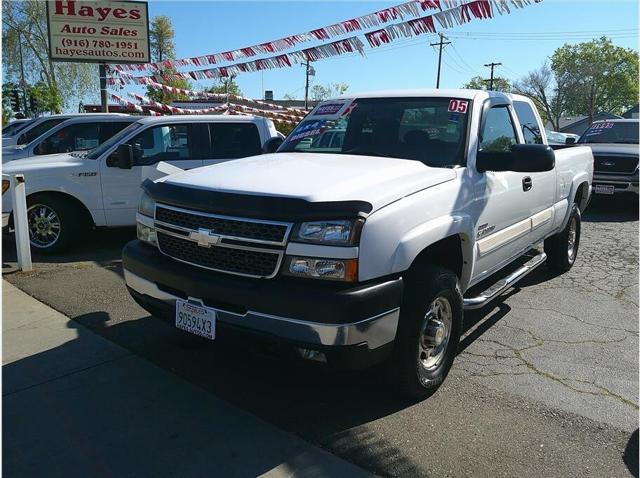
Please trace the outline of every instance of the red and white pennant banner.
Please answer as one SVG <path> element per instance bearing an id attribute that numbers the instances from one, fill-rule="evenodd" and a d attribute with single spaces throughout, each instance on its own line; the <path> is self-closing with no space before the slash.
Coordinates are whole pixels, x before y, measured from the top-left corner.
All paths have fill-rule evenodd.
<path id="1" fill-rule="evenodd" d="M 176 114 L 203 115 L 224 112 L 230 107 L 227 103 L 220 106 L 216 107 L 201 109 L 192 109 L 180 108 L 164 104 L 147 98 L 141 95 L 135 93 L 129 92 L 129 96 L 148 106 L 159 109 L 163 111 Z"/>
<path id="2" fill-rule="evenodd" d="M 354 52 L 364 55 L 364 43 L 357 37 L 352 37 L 323 45 L 267 58 L 220 67 L 186 72 L 178 72 L 170 74 L 162 74 L 147 76 L 122 76 L 125 80 L 133 78 L 142 78 L 155 79 L 160 78 L 166 81 L 173 79 L 201 80 L 225 78 L 235 74 L 281 68 L 291 67 L 293 63 L 303 63 L 307 61 L 313 61 Z M 109 71 L 125 72 L 117 68 L 109 67 Z"/>
<path id="3" fill-rule="evenodd" d="M 438 5 L 442 4 L 450 8 L 430 15 L 405 22 L 394 24 L 381 29 L 366 33 L 365 36 L 370 46 L 374 48 L 401 39 L 436 32 L 435 21 L 444 29 L 465 24 L 474 19 L 483 19 L 492 18 L 496 12 L 501 15 L 511 13 L 511 8 L 522 8 L 533 3 L 539 3 L 543 0 L 479 0 L 463 3 L 458 0 L 438 0 Z M 200 80 L 224 78 L 232 74 L 287 67 L 291 67 L 293 63 L 302 63 L 357 52 L 364 56 L 364 43 L 355 35 L 346 39 L 273 57 L 215 68 L 152 76 L 137 76 L 129 75 L 117 69 L 111 71 L 120 71 L 121 75 L 120 84 L 129 83 L 143 84 L 146 78 L 153 80 L 159 77 L 165 81 L 176 79 L 187 79 Z"/>
<path id="4" fill-rule="evenodd" d="M 290 49 L 299 44 L 309 41 L 323 41 L 347 34 L 372 28 L 398 20 L 402 20 L 406 18 L 416 18 L 428 9 L 441 9 L 439 0 L 413 0 L 404 3 L 307 32 L 251 46 L 228 51 L 175 60 L 168 60 L 157 63 L 134 65 L 113 65 L 113 67 L 121 71 L 144 71 L 148 69 L 159 70 L 172 68 L 176 69 L 187 66 L 200 66 L 237 61 L 239 59 L 272 54 Z M 445 3 L 452 0 L 442 0 Z"/>
<path id="5" fill-rule="evenodd" d="M 155 82 L 147 78 L 136 78 L 124 72 L 116 73 L 124 78 L 128 76 L 136 83 L 167 92 L 187 96 L 194 98 L 206 98 L 226 101 L 228 99 L 236 101 L 240 101 L 261 106 L 264 108 L 282 111 L 289 111 L 291 115 L 300 117 L 304 116 L 308 113 L 302 109 L 290 108 L 260 100 L 256 100 L 241 96 L 232 94 L 224 94 L 190 90 L 175 87 Z M 116 85 L 120 80 L 113 78 L 108 78 L 108 85 Z"/>

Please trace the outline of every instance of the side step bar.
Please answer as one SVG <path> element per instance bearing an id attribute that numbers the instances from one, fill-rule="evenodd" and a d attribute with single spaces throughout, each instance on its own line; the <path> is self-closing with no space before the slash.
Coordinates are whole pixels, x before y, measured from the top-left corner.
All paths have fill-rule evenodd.
<path id="1" fill-rule="evenodd" d="M 545 262 L 547 255 L 543 252 L 531 259 L 518 269 L 504 278 L 494 284 L 477 297 L 467 298 L 463 299 L 464 310 L 470 310 L 477 309 L 486 305 L 504 292 Z"/>

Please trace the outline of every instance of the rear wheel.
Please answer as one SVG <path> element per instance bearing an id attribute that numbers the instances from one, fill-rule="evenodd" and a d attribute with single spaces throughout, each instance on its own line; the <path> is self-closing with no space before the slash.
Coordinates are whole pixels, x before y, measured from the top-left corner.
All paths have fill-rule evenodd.
<path id="1" fill-rule="evenodd" d="M 411 399 L 421 399 L 429 397 L 437 390 L 447 376 L 456 354 L 462 328 L 463 316 L 463 307 L 462 296 L 457 276 L 451 271 L 439 267 L 427 266 L 420 271 L 420 277 L 410 278 L 401 309 L 401 315 L 394 353 L 392 371 L 398 380 L 403 394 Z"/>
<path id="2" fill-rule="evenodd" d="M 544 241 L 544 250 L 547 255 L 547 266 L 551 269 L 558 272 L 565 272 L 571 269 L 576 260 L 580 241 L 581 225 L 581 218 L 580 209 L 576 203 L 572 207 L 567 225 L 563 230 Z"/>
<path id="3" fill-rule="evenodd" d="M 87 226 L 84 211 L 79 210 L 76 205 L 67 199 L 50 195 L 40 195 L 28 199 L 27 213 L 29 234 L 31 246 L 39 252 L 50 253 L 59 252 L 74 242 L 82 231 Z"/>

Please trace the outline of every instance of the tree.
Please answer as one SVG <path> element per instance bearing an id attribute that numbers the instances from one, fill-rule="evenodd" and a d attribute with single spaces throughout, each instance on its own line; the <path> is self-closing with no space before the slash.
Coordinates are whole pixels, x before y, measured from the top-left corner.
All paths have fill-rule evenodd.
<path id="1" fill-rule="evenodd" d="M 57 90 L 50 88 L 45 82 L 41 81 L 27 88 L 28 105 L 31 109 L 28 113 L 28 115 L 35 116 L 44 112 L 53 112 L 61 109 L 61 99 Z"/>
<path id="2" fill-rule="evenodd" d="M 98 73 L 97 65 L 85 63 L 53 62 L 48 57 L 48 39 L 46 19 L 46 3 L 38 0 L 24 0 L 20 1 L 10 0 L 2 3 L 2 44 L 2 56 L 4 79 L 8 81 L 21 82 L 20 51 L 21 46 L 25 76 L 25 82 L 32 84 L 42 81 L 53 91 L 60 100 L 55 106 L 54 112 L 60 112 L 62 106 L 69 106 L 78 98 L 89 94 L 98 95 Z"/>
<path id="3" fill-rule="evenodd" d="M 239 86 L 235 81 L 235 77 L 233 76 L 227 79 L 221 79 L 218 84 L 212 86 L 204 90 L 207 92 L 219 94 L 228 94 L 239 96 L 243 96 L 242 92 Z"/>
<path id="4" fill-rule="evenodd" d="M 484 79 L 480 76 L 475 76 L 470 79 L 462 88 L 467 89 L 488 90 L 489 86 L 489 81 Z M 511 92 L 511 85 L 509 81 L 505 79 L 501 78 L 494 78 L 494 91 Z"/>
<path id="5" fill-rule="evenodd" d="M 166 60 L 175 58 L 174 32 L 169 17 L 165 16 L 155 16 L 150 23 L 149 34 L 151 53 L 151 58 L 153 62 L 160 63 Z M 185 79 L 175 78 L 176 71 L 175 68 L 170 68 L 160 67 L 155 77 L 155 81 L 165 85 L 182 89 L 191 89 L 190 83 Z M 165 104 L 169 104 L 174 101 L 187 99 L 185 95 L 170 92 L 150 87 L 147 87 L 147 96 L 153 100 Z"/>
<path id="6" fill-rule="evenodd" d="M 568 94 L 566 100 L 568 114 L 586 114 L 591 122 L 595 113 L 601 110 L 619 115 L 638 102 L 639 60 L 637 51 L 615 46 L 606 36 L 574 45 L 566 45 L 556 50 L 551 59 L 551 68 L 556 76 L 556 81 L 567 85 Z"/>
<path id="7" fill-rule="evenodd" d="M 539 69 L 531 71 L 523 78 L 515 83 L 513 88 L 514 92 L 527 96 L 534 102 L 545 122 L 550 122 L 557 132 L 560 128 L 560 119 L 566 111 L 567 96 L 571 93 L 565 78 L 556 78 L 548 63 L 544 63 Z"/>
<path id="8" fill-rule="evenodd" d="M 344 94 L 348 89 L 350 85 L 343 83 L 329 83 L 325 85 L 315 85 L 311 88 L 310 95 L 312 100 L 317 101 L 321 101 Z"/>
<path id="9" fill-rule="evenodd" d="M 17 84 L 10 82 L 3 82 L 2 87 L 2 124 L 3 128 L 14 116 L 14 113 L 11 104 L 11 100 L 13 91 L 17 88 Z"/>
<path id="10" fill-rule="evenodd" d="M 171 24 L 170 18 L 163 15 L 153 17 L 149 29 L 149 38 L 152 57 L 154 62 L 161 62 L 167 59 L 173 59 L 175 56 L 175 45 L 173 39 L 175 34 Z"/>

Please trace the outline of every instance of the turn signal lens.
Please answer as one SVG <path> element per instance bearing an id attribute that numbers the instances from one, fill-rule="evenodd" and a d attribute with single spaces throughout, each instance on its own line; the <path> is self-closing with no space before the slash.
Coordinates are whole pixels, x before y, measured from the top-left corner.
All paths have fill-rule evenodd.
<path id="1" fill-rule="evenodd" d="M 4 180 L 3 178 L 2 183 L 2 194 L 3 194 L 8 190 L 10 186 L 10 181 L 8 180 Z"/>
<path id="2" fill-rule="evenodd" d="M 296 257 L 294 256 L 287 259 L 287 264 L 284 271 L 285 275 L 308 278 L 353 282 L 357 281 L 358 269 L 358 259 L 346 259 L 338 260 L 334 259 L 318 258 Z"/>

